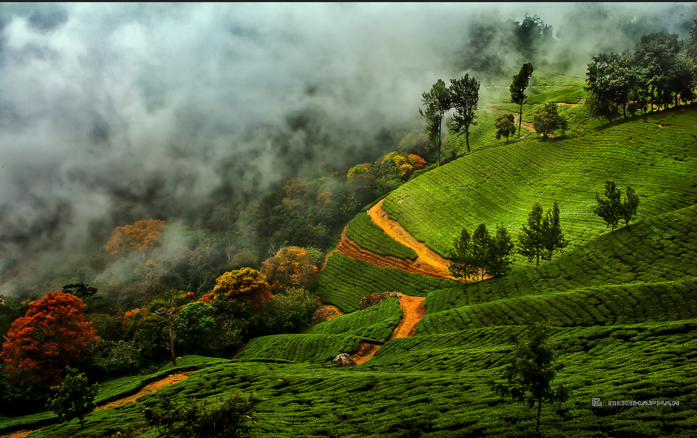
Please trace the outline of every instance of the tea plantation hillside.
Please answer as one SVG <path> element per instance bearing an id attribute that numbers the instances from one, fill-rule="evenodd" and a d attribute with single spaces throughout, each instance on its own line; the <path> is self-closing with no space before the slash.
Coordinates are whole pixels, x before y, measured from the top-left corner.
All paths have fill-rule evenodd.
<path id="1" fill-rule="evenodd" d="M 485 148 L 432 171 L 403 185 L 384 199 L 383 208 L 418 240 L 446 258 L 453 240 L 464 226 L 471 231 L 481 222 L 493 227 L 497 224 L 505 225 L 514 235 L 518 232 L 533 204 L 539 201 L 544 209 L 550 208 L 555 200 L 560 203 L 562 224 L 570 241 L 570 248 L 581 246 L 593 238 L 607 231 L 604 223 L 591 212 L 596 191 L 602 193 L 605 181 L 613 179 L 623 191 L 627 185 L 633 186 L 640 198 L 640 220 L 697 203 L 697 108 L 648 115 L 626 120 L 591 134 L 569 139 L 543 141 L 533 139 L 494 148 Z"/>
<path id="2" fill-rule="evenodd" d="M 498 437 L 519 438 L 533 436 L 537 411 L 494 395 L 489 383 L 502 380 L 504 368 L 514 358 L 515 342 L 525 340 L 524 316 L 554 321 L 549 340 L 556 346 L 555 361 L 564 364 L 552 384 L 570 387 L 572 397 L 561 406 L 542 405 L 539 436 L 553 438 L 697 436 L 697 200 L 697 108 L 638 116 L 577 137 L 544 141 L 533 137 L 506 145 L 476 141 L 473 153 L 415 178 L 386 197 L 383 204 L 389 215 L 429 247 L 447 256 L 453 239 L 463 226 L 504 224 L 515 237 L 535 201 L 547 208 L 560 201 L 562 227 L 571 243 L 563 254 L 537 267 L 519 260 L 513 273 L 471 284 L 376 266 L 336 252 L 328 258 L 316 291 L 324 303 L 336 305 L 347 314 L 315 325 L 302 334 L 286 334 L 253 338 L 234 361 L 185 356 L 176 370 L 167 367 L 150 376 L 135 376 L 107 383 L 98 395 L 100 403 L 130 394 L 152 380 L 179 370 L 197 370 L 184 381 L 159 390 L 178 402 L 210 401 L 232 392 L 255 393 L 262 399 L 253 418 L 253 437 L 431 438 Z M 116 436 L 167 437 L 164 428 L 146 429 L 144 407 L 152 406 L 158 394 L 148 394 L 129 404 L 88 413 L 83 430 L 77 421 L 58 425 L 52 412 L 13 418 L 0 417 L 0 432 L 42 427 L 29 438 L 108 437 Z M 641 200 L 637 220 L 612 232 L 591 212 L 596 191 L 601 191 L 606 180 L 615 180 L 622 190 L 632 184 Z M 372 307 L 359 311 L 361 297 L 387 290 L 425 298 L 427 312 L 418 323 L 415 336 L 389 340 L 397 325 L 406 320 L 398 297 L 389 298 Z M 413 259 L 413 251 L 384 234 L 362 214 L 348 225 L 352 240 L 375 252 Z M 328 361 L 339 353 L 355 354 L 365 341 L 381 347 L 372 358 L 360 366 L 339 368 Z M 568 90 L 550 82 L 548 92 L 575 99 L 578 83 Z M 610 401 L 661 402 L 631 407 L 611 405 Z M 603 406 L 592 406 L 592 398 L 599 398 Z"/>

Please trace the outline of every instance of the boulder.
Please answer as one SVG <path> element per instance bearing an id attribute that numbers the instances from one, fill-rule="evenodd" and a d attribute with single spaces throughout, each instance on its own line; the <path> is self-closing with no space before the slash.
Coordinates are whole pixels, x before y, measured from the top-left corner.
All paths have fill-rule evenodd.
<path id="1" fill-rule="evenodd" d="M 343 313 L 336 306 L 328 305 L 321 305 L 314 313 L 311 319 L 311 323 L 315 324 L 323 321 L 330 320 L 335 317 L 343 315 Z"/>
<path id="2" fill-rule="evenodd" d="M 384 292 L 382 293 L 375 293 L 364 296 L 361 300 L 359 305 L 359 309 L 362 310 L 369 307 L 373 306 L 385 299 L 398 294 L 398 298 L 402 298 L 400 297 L 397 292 Z"/>
<path id="3" fill-rule="evenodd" d="M 332 361 L 334 363 L 340 366 L 340 367 L 353 366 L 357 365 L 355 361 L 352 359 L 350 355 L 346 353 L 342 353 L 335 357 Z"/>

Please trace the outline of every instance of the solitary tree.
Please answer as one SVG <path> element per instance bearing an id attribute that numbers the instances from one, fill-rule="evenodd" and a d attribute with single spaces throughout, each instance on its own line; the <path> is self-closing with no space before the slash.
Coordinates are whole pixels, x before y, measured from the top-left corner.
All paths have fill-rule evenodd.
<path id="1" fill-rule="evenodd" d="M 626 226 L 636 216 L 639 200 L 632 187 L 628 187 L 625 201 L 621 202 L 621 192 L 613 181 L 607 181 L 605 184 L 605 197 L 608 199 L 601 199 L 596 192 L 596 199 L 597 205 L 592 208 L 592 211 L 606 222 L 606 226 L 610 226 L 614 233 L 614 228 L 618 226 L 620 220 L 625 220 Z"/>
<path id="2" fill-rule="evenodd" d="M 513 76 L 513 80 L 510 86 L 511 99 L 513 103 L 520 105 L 519 124 L 518 132 L 520 137 L 520 133 L 522 121 L 522 114 L 523 104 L 526 98 L 525 91 L 528 85 L 529 80 L 533 72 L 533 66 L 529 63 L 525 63 L 522 67 L 518 75 Z"/>
<path id="3" fill-rule="evenodd" d="M 515 134 L 516 129 L 515 127 L 513 114 L 505 114 L 496 118 L 495 125 L 497 131 L 495 136 L 498 141 L 502 136 L 506 136 L 506 142 L 508 142 L 509 136 Z"/>
<path id="4" fill-rule="evenodd" d="M 61 291 L 47 293 L 45 297 L 31 303 L 25 316 L 14 321 L 6 337 L 0 357 L 7 364 L 5 369 L 12 380 L 18 380 L 27 377 L 39 382 L 40 386 L 49 387 L 60 384 L 63 378 L 63 371 L 67 365 L 75 365 L 83 361 L 88 346 L 98 341 L 95 330 L 90 322 L 85 319 L 83 312 L 86 307 L 79 298 Z"/>
<path id="5" fill-rule="evenodd" d="M 470 153 L 469 138 L 469 126 L 478 124 L 474 120 L 476 117 L 475 113 L 478 103 L 478 94 L 480 87 L 480 82 L 466 74 L 460 79 L 451 79 L 450 95 L 451 101 L 451 106 L 456 110 L 453 117 L 454 123 L 453 131 L 459 134 L 465 133 L 467 149 Z"/>
<path id="6" fill-rule="evenodd" d="M 563 132 L 567 127 L 567 122 L 564 116 L 559 115 L 557 106 L 554 102 L 550 101 L 543 106 L 537 108 L 534 115 L 533 122 L 533 126 L 535 130 L 546 138 L 547 135 L 558 129 Z"/>
<path id="7" fill-rule="evenodd" d="M 174 290 L 170 289 L 168 296 L 168 308 L 162 308 L 155 312 L 155 313 L 159 315 L 163 315 L 167 317 L 170 350 L 172 362 L 172 366 L 175 367 L 176 365 L 176 357 L 174 347 L 174 338 L 175 338 L 173 330 L 173 320 L 176 314 L 176 310 L 174 306 L 174 300 L 176 293 Z"/>
<path id="8" fill-rule="evenodd" d="M 535 203 L 531 211 L 528 216 L 527 223 L 527 227 L 523 225 L 519 236 L 518 253 L 531 261 L 536 258 L 536 265 L 539 266 L 539 260 L 544 248 L 543 241 L 543 235 L 542 222 L 543 210 L 539 203 Z"/>
<path id="9" fill-rule="evenodd" d="M 477 274 L 477 268 L 473 261 L 471 236 L 467 230 L 463 228 L 459 237 L 455 239 L 450 255 L 451 263 L 449 270 L 450 274 L 455 277 L 464 279 L 466 284 L 468 277 Z"/>
<path id="10" fill-rule="evenodd" d="M 98 388 L 98 384 L 89 385 L 86 375 L 68 366 L 66 369 L 66 377 L 60 386 L 54 386 L 50 389 L 57 394 L 49 399 L 46 407 L 56 413 L 60 422 L 70 422 L 73 418 L 78 418 L 80 422 L 81 428 L 84 428 L 84 421 L 83 417 L 94 409 L 95 405 L 94 400 L 97 394 Z"/>
<path id="11" fill-rule="evenodd" d="M 555 201 L 552 211 L 548 210 L 542 224 L 542 241 L 544 252 L 543 257 L 548 261 L 550 261 L 555 251 L 562 251 L 568 244 L 562 231 L 560 224 L 560 214 L 558 203 Z"/>
<path id="12" fill-rule="evenodd" d="M 445 113 L 451 108 L 450 93 L 441 79 L 438 80 L 429 93 L 422 93 L 422 103 L 426 107 L 425 112 L 419 109 L 419 113 L 427 122 L 426 131 L 429 135 L 429 139 L 433 142 L 438 141 L 438 166 L 440 166 L 441 158 L 442 121 Z"/>
<path id="13" fill-rule="evenodd" d="M 569 389 L 561 385 L 552 390 L 551 383 L 557 372 L 565 366 L 561 363 L 554 363 L 555 348 L 547 342 L 551 322 L 533 324 L 529 319 L 526 321 L 528 342 L 518 342 L 511 362 L 504 369 L 503 378 L 507 383 L 490 383 L 492 390 L 501 397 L 511 397 L 514 402 L 526 403 L 532 409 L 536 402 L 538 408 L 535 434 L 538 430 L 543 400 L 552 403 L 561 403 L 569 399 L 570 393 Z"/>

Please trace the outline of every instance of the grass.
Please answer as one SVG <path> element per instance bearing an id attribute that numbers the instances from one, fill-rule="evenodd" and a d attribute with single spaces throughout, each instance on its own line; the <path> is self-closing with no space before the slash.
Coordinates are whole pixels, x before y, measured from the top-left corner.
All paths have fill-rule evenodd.
<path id="1" fill-rule="evenodd" d="M 402 259 L 416 260 L 417 256 L 416 252 L 412 249 L 398 242 L 393 238 L 385 233 L 380 227 L 374 224 L 367 213 L 360 213 L 350 222 L 346 231 L 346 236 L 357 244 L 362 248 L 382 256 L 390 256 Z"/>

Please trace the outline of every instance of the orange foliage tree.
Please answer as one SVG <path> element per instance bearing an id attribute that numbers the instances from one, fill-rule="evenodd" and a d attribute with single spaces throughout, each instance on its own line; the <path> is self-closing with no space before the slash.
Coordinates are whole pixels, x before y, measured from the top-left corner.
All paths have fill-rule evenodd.
<path id="1" fill-rule="evenodd" d="M 131 249 L 139 250 L 142 254 L 143 260 L 145 259 L 145 251 L 155 243 L 162 229 L 165 225 L 165 221 L 161 220 L 139 220 L 133 224 L 115 228 L 110 239 L 107 243 L 106 248 L 107 252 L 112 255 L 117 257 Z"/>
<path id="2" fill-rule="evenodd" d="M 425 160 L 419 156 L 414 154 L 408 154 L 408 159 L 416 169 L 422 169 L 427 166 L 425 165 L 427 164 Z"/>
<path id="3" fill-rule="evenodd" d="M 91 323 L 85 319 L 83 312 L 86 307 L 80 298 L 61 291 L 50 292 L 43 298 L 31 303 L 25 316 L 14 321 L 3 344 L 3 351 L 0 356 L 6 364 L 6 370 L 10 379 L 20 383 L 27 378 L 35 380 L 43 387 L 57 386 L 62 382 L 64 368 L 69 365 L 75 366 L 81 362 L 88 346 L 99 340 Z"/>
<path id="4" fill-rule="evenodd" d="M 318 275 L 318 270 L 314 263 L 310 254 L 303 248 L 293 246 L 280 249 L 275 256 L 264 261 L 262 267 L 262 272 L 268 280 L 274 292 L 280 291 L 284 286 L 307 287 L 314 283 Z"/>

